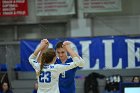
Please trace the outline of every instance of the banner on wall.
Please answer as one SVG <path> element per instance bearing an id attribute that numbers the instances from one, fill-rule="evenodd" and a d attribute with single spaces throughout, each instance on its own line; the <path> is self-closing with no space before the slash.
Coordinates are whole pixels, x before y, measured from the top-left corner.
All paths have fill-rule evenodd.
<path id="1" fill-rule="evenodd" d="M 0 0 L 0 16 L 24 16 L 28 15 L 28 9 L 27 0 Z"/>
<path id="2" fill-rule="evenodd" d="M 110 12 L 121 11 L 122 10 L 121 7 L 121 0 L 83 0 L 83 9 L 84 13 L 91 13 L 106 12 Z"/>
<path id="3" fill-rule="evenodd" d="M 60 15 L 68 15 L 75 14 L 75 5 L 74 0 L 36 0 L 36 15 L 39 16 L 45 16 Z"/>
<path id="4" fill-rule="evenodd" d="M 85 60 L 86 64 L 84 68 L 85 69 L 119 69 L 136 68 L 140 68 L 140 37 L 135 37 L 117 36 L 107 36 L 105 37 L 86 38 L 75 38 L 57 39 L 53 39 L 49 40 L 50 42 L 50 46 L 48 47 L 52 47 L 54 48 L 56 43 L 61 40 L 68 40 L 72 42 L 75 49 L 79 54 Z M 21 62 L 22 70 L 27 71 L 33 71 L 33 69 L 31 65 L 29 64 L 28 59 L 29 55 L 33 52 L 40 41 L 38 40 L 22 40 L 20 44 L 21 54 Z"/>

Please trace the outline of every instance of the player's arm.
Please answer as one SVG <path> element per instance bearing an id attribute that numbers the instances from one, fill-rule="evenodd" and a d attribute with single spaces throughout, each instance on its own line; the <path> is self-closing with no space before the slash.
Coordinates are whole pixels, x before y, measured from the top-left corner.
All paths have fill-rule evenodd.
<path id="1" fill-rule="evenodd" d="M 65 41 L 63 44 L 63 48 L 69 53 L 72 58 L 74 62 L 77 62 L 81 60 L 81 63 L 78 64 L 79 67 L 83 67 L 85 62 L 84 61 L 78 54 L 79 53 L 77 53 L 72 49 L 70 45 L 71 45 L 71 42 L 69 41 Z"/>
<path id="2" fill-rule="evenodd" d="M 37 62 L 36 61 L 37 56 L 41 50 L 45 47 L 49 45 L 49 43 L 47 39 L 43 39 L 42 41 L 41 39 L 41 42 L 39 46 L 39 47 L 36 48 L 34 52 L 30 55 L 29 60 L 30 64 L 32 65 L 35 70 L 39 70 L 39 63 Z"/>
<path id="3" fill-rule="evenodd" d="M 41 63 L 41 57 L 44 52 L 45 52 L 48 47 L 47 45 L 46 47 L 45 47 L 38 53 L 37 57 L 36 61 L 37 59 L 37 62 Z M 39 44 L 39 46 L 40 46 L 40 45 Z"/>
<path id="4" fill-rule="evenodd" d="M 85 63 L 85 61 L 75 52 L 73 50 L 70 45 L 72 43 L 68 41 L 65 41 L 63 44 L 63 48 L 70 54 L 73 59 L 74 62 L 72 62 L 65 64 L 59 64 L 57 65 L 58 71 L 62 73 L 63 72 L 74 68 L 78 66 L 83 67 Z"/>
<path id="5" fill-rule="evenodd" d="M 56 64 L 56 68 L 59 73 L 61 73 L 68 70 L 72 69 L 78 66 L 82 63 L 83 65 L 85 63 L 84 60 L 78 59 L 80 60 L 75 61 L 77 62 L 72 62 L 64 64 Z"/>
<path id="6" fill-rule="evenodd" d="M 63 44 L 63 48 L 69 53 L 72 58 L 76 57 L 80 58 L 78 54 L 71 48 L 71 42 L 69 41 L 64 41 Z"/>
<path id="7" fill-rule="evenodd" d="M 43 39 L 42 41 L 41 39 L 41 42 L 39 46 L 40 47 L 37 47 L 33 53 L 36 57 L 37 56 L 39 52 L 45 48 L 47 46 L 49 46 L 49 41 L 47 39 Z"/>

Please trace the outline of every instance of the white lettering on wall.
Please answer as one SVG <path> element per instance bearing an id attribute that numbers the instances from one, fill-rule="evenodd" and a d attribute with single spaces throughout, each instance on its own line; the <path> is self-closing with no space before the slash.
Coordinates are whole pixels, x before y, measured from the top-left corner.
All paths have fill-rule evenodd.
<path id="1" fill-rule="evenodd" d="M 108 69 L 112 68 L 113 65 L 111 64 L 113 63 L 112 56 L 112 43 L 114 43 L 114 40 L 103 40 L 102 43 L 103 41 L 105 48 L 104 46 L 105 49 L 104 54 L 105 52 L 104 56 L 105 54 L 105 68 Z"/>
<path id="2" fill-rule="evenodd" d="M 117 69 L 120 68 L 118 69 L 122 68 L 122 61 L 123 63 L 122 58 L 119 58 L 118 63 L 119 64 L 115 66 L 114 69 Z M 112 66 L 112 68 L 113 68 L 113 67 Z"/>
<path id="3" fill-rule="evenodd" d="M 137 48 L 136 51 L 135 55 L 139 63 L 140 61 L 140 48 Z"/>
<path id="4" fill-rule="evenodd" d="M 100 62 L 98 58 L 96 59 L 96 63 L 94 67 L 92 68 L 95 69 L 101 69 L 99 68 L 99 64 Z"/>
<path id="5" fill-rule="evenodd" d="M 140 39 L 126 39 L 125 41 L 127 44 L 128 58 L 128 68 L 135 68 L 136 67 L 135 64 L 136 60 L 135 59 L 136 57 L 138 61 L 140 59 L 140 55 L 138 55 L 139 49 L 138 47 L 136 51 L 135 50 L 135 43 L 140 43 Z"/>

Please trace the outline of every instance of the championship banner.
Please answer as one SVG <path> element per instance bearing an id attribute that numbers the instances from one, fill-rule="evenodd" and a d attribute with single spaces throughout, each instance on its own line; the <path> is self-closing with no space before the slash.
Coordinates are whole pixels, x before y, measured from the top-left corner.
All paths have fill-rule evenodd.
<path id="1" fill-rule="evenodd" d="M 0 0 L 0 16 L 27 16 L 28 14 L 28 9 L 27 0 Z"/>
<path id="2" fill-rule="evenodd" d="M 73 47 L 85 61 L 86 63 L 84 68 L 82 69 L 92 69 L 90 70 L 99 69 L 125 69 L 136 68 L 140 68 L 140 37 L 136 37 L 118 36 L 107 36 L 103 37 L 87 38 L 73 38 L 57 39 L 53 39 L 49 40 L 50 42 L 50 46 L 48 47 L 52 47 L 54 48 L 57 42 L 60 41 L 68 40 L 72 42 L 73 43 Z M 40 40 L 22 40 L 20 44 L 21 54 L 21 62 L 22 70 L 25 71 L 34 71 L 31 65 L 29 64 L 28 59 L 29 55 L 34 51 L 38 44 L 39 44 Z"/>
<path id="3" fill-rule="evenodd" d="M 84 13 L 91 13 L 106 12 L 112 12 L 121 11 L 122 10 L 121 7 L 121 0 L 82 0 L 83 2 L 83 9 Z"/>
<path id="4" fill-rule="evenodd" d="M 61 15 L 70 15 L 75 14 L 75 5 L 74 0 L 36 0 L 36 15 L 39 16 L 46 16 Z"/>

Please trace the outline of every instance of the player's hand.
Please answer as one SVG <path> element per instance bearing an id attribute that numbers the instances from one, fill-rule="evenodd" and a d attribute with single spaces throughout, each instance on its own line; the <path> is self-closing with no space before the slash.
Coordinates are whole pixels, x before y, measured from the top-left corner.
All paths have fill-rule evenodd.
<path id="1" fill-rule="evenodd" d="M 64 46 L 69 45 L 72 43 L 69 41 L 64 41 L 63 44 Z"/>
<path id="2" fill-rule="evenodd" d="M 63 44 L 63 46 L 62 47 L 66 50 L 72 47 L 70 46 L 72 42 L 68 41 L 64 41 Z"/>
<path id="3" fill-rule="evenodd" d="M 47 45 L 45 46 L 49 46 L 49 41 L 47 39 L 43 39 L 43 42 Z"/>
<path id="4" fill-rule="evenodd" d="M 47 39 L 43 39 L 42 41 L 41 39 L 40 48 L 43 49 L 49 46 L 49 41 Z"/>

